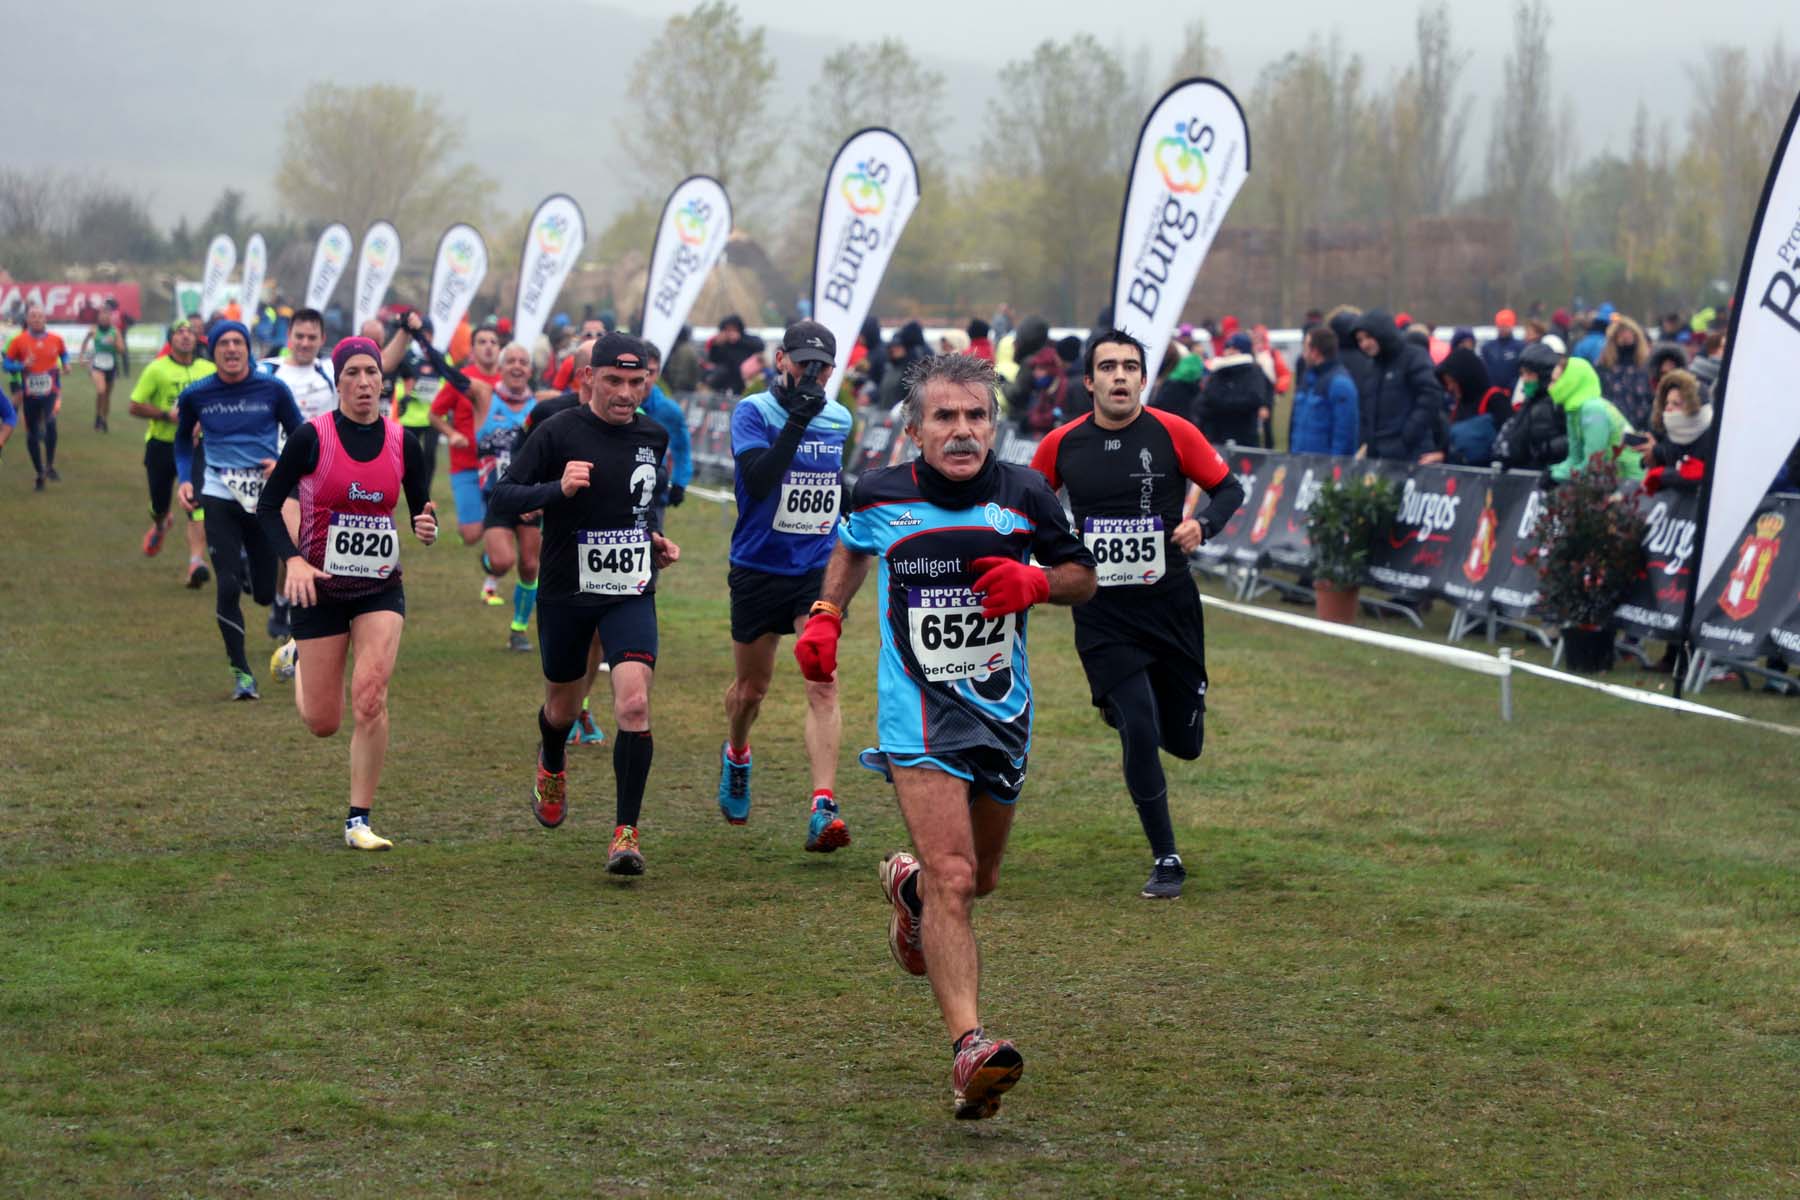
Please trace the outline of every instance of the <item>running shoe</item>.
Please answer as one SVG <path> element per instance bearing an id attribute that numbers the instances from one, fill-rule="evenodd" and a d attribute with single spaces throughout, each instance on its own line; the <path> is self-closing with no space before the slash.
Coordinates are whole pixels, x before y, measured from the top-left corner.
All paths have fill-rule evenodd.
<path id="1" fill-rule="evenodd" d="M 291 630 L 287 605 L 277 604 L 271 607 L 267 623 L 267 631 L 269 638 L 277 640 L 285 640 L 291 637 Z"/>
<path id="2" fill-rule="evenodd" d="M 35 480 L 34 490 L 40 492 L 44 491 L 46 487 L 46 478 L 42 475 L 38 475 Z"/>
<path id="3" fill-rule="evenodd" d="M 553 773 L 547 770 L 543 764 L 540 750 L 532 798 L 533 813 L 540 824 L 547 828 L 556 828 L 562 824 L 567 815 L 566 784 L 566 771 Z"/>
<path id="4" fill-rule="evenodd" d="M 851 837 L 835 803 L 821 796 L 814 799 L 809 819 L 808 830 L 804 847 L 806 851 L 827 853 L 850 844 Z"/>
<path id="5" fill-rule="evenodd" d="M 921 976 L 926 974 L 926 964 L 922 946 L 921 920 L 903 898 L 902 887 L 906 880 L 921 869 L 915 857 L 902 851 L 889 854 L 879 865 L 879 877 L 882 891 L 892 908 L 888 936 L 889 948 L 896 962 L 911 975 Z"/>
<path id="6" fill-rule="evenodd" d="M 271 657 L 270 664 L 272 677 L 278 681 L 285 682 L 290 681 L 295 677 L 297 666 L 297 642 L 292 637 L 275 650 Z"/>
<path id="7" fill-rule="evenodd" d="M 248 673 L 234 670 L 234 691 L 232 697 L 233 701 L 256 700 L 261 699 L 254 677 Z"/>
<path id="8" fill-rule="evenodd" d="M 620 825 L 615 828 L 605 869 L 608 874 L 624 876 L 642 876 L 645 871 L 645 862 L 639 846 L 638 833 L 634 826 Z"/>
<path id="9" fill-rule="evenodd" d="M 501 606 L 507 602 L 500 596 L 498 581 L 494 576 L 485 576 L 482 586 L 481 595 L 483 602 L 490 606 Z"/>
<path id="10" fill-rule="evenodd" d="M 52 482 L 61 482 L 62 478 L 59 472 L 53 467 L 49 467 L 46 472 L 48 479 Z"/>
<path id="11" fill-rule="evenodd" d="M 576 722 L 571 728 L 567 740 L 569 744 L 583 744 L 592 745 L 605 743 L 605 734 L 595 723 L 590 711 L 583 709 Z"/>
<path id="12" fill-rule="evenodd" d="M 359 817 L 347 822 L 344 831 L 344 839 L 346 846 L 354 849 L 368 851 L 385 851 L 392 848 L 392 842 L 374 833 L 364 820 Z"/>
<path id="13" fill-rule="evenodd" d="M 1009 1040 L 991 1038 L 978 1026 L 965 1040 L 953 1060 L 953 1088 L 955 1117 L 960 1120 L 986 1119 L 998 1112 L 1002 1095 L 1017 1083 L 1023 1072 L 1023 1058 Z"/>
<path id="14" fill-rule="evenodd" d="M 1152 899 L 1174 899 L 1180 897 L 1185 879 L 1185 870 L 1179 855 L 1169 855 L 1155 860 L 1152 872 L 1140 893 L 1140 897 Z"/>
<path id="15" fill-rule="evenodd" d="M 191 564 L 186 584 L 187 589 L 197 590 L 210 581 L 211 576 L 209 568 L 203 564 Z"/>
<path id="16" fill-rule="evenodd" d="M 737 763 L 732 760 L 728 741 L 721 746 L 721 771 L 718 787 L 718 805 L 726 821 L 734 826 L 747 823 L 751 805 L 751 762 Z"/>
<path id="17" fill-rule="evenodd" d="M 142 547 L 143 554 L 147 557 L 152 557 L 158 554 L 161 548 L 165 532 L 160 522 L 155 522 L 144 537 Z"/>
<path id="18" fill-rule="evenodd" d="M 509 630 L 507 647 L 511 652 L 526 653 L 532 651 L 532 645 L 523 632 L 518 630 Z"/>

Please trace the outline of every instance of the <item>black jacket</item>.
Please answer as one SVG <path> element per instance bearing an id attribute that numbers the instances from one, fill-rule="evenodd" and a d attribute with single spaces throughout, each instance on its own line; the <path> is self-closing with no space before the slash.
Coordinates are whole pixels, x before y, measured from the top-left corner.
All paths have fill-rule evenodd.
<path id="1" fill-rule="evenodd" d="M 1202 387 L 1194 421 L 1215 446 L 1229 442 L 1248 447 L 1262 446 L 1258 410 L 1274 405 L 1273 386 L 1252 355 L 1238 353 L 1227 355 L 1214 361 Z"/>
<path id="2" fill-rule="evenodd" d="M 1359 445 L 1366 445 L 1369 439 L 1375 391 L 1379 376 L 1374 364 L 1361 350 L 1355 336 L 1356 315 L 1350 312 L 1336 314 L 1328 324 L 1338 338 L 1339 346 L 1338 360 L 1356 384 L 1359 398 Z"/>
<path id="3" fill-rule="evenodd" d="M 1567 423 L 1564 415 L 1545 388 L 1526 401 L 1503 425 L 1495 441 L 1493 450 L 1494 460 L 1511 469 L 1544 470 L 1563 461 L 1568 456 Z"/>
<path id="4" fill-rule="evenodd" d="M 1424 454 L 1445 449 L 1448 434 L 1447 395 L 1437 379 L 1428 351 L 1404 342 L 1391 316 L 1381 310 L 1369 310 L 1354 324 L 1353 331 L 1367 332 L 1381 347 L 1373 362 L 1377 375 L 1369 416 L 1370 430 L 1366 442 L 1369 458 L 1415 462 Z"/>

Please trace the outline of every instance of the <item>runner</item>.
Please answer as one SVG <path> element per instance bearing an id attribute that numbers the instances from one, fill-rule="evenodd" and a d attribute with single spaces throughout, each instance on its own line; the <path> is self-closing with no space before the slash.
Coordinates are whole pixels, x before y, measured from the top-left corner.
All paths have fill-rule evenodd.
<path id="1" fill-rule="evenodd" d="M 1080 604 L 1094 594 L 1094 559 L 1070 531 L 1059 502 L 1038 474 L 994 457 L 997 379 L 992 364 L 966 355 L 922 359 L 909 373 L 904 403 L 906 433 L 921 450 L 918 462 L 866 472 L 858 480 L 814 610 L 794 649 L 806 679 L 833 680 L 844 611 L 875 561 L 879 562 L 878 748 L 863 752 L 863 763 L 890 778 L 917 854 L 890 853 L 879 867 L 883 891 L 890 903 L 889 949 L 907 972 L 928 975 L 952 1044 L 954 1112 L 962 1120 L 990 1117 L 1024 1068 L 1013 1043 L 986 1034 L 979 1013 L 980 962 L 971 924 L 972 901 L 993 891 L 1027 767 L 1032 718 L 1025 611 L 1036 603 Z"/>
<path id="2" fill-rule="evenodd" d="M 377 319 L 365 323 L 364 336 L 370 336 L 383 346 L 384 385 L 383 404 L 385 414 L 399 422 L 409 438 L 419 445 L 424 466 L 424 487 L 428 495 L 434 480 L 439 436 L 430 419 L 430 407 L 444 381 L 438 370 L 411 342 L 411 335 L 404 325 L 409 309 L 394 323 L 391 335 L 383 343 L 381 335 L 386 330 Z M 429 342 L 431 330 L 430 321 L 421 318 L 421 340 Z"/>
<path id="3" fill-rule="evenodd" d="M 191 513 L 205 502 L 204 530 L 216 580 L 216 617 L 234 675 L 234 701 L 260 698 L 245 655 L 245 630 L 240 602 L 247 563 L 251 593 L 257 604 L 269 605 L 274 599 L 277 563 L 273 549 L 254 516 L 265 479 L 275 465 L 281 434 L 290 434 L 302 424 L 292 394 L 275 375 L 251 371 L 248 330 L 240 323 L 227 321 L 214 324 L 211 339 L 216 373 L 194 384 L 180 394 L 174 444 L 181 504 Z M 195 428 L 203 433 L 205 462 L 199 486 L 193 480 Z"/>
<path id="4" fill-rule="evenodd" d="M 295 311 L 288 327 L 285 355 L 264 359 L 258 366 L 259 371 L 281 380 L 294 396 L 302 421 L 309 422 L 336 409 L 337 403 L 336 389 L 319 356 L 324 340 L 324 319 L 316 309 L 303 308 Z M 283 589 L 278 588 L 267 624 L 267 633 L 272 639 L 283 640 L 291 636 L 289 603 Z M 298 531 L 299 507 L 295 502 L 286 510 L 291 538 Z"/>
<path id="5" fill-rule="evenodd" d="M 683 503 L 693 472 L 691 437 L 685 414 L 680 405 L 665 392 L 660 383 L 661 357 L 659 350 L 650 342 L 641 341 L 648 366 L 645 382 L 646 394 L 640 406 L 644 412 L 663 426 L 670 436 L 670 449 L 667 467 L 669 477 L 664 502 L 669 506 L 678 506 Z M 579 349 L 570 361 L 579 358 Z"/>
<path id="6" fill-rule="evenodd" d="M 122 370 L 129 374 L 123 323 L 116 299 L 107 297 L 100 313 L 96 316 L 94 325 L 84 337 L 79 354 L 89 362 L 90 374 L 96 395 L 95 431 L 109 432 L 110 396 L 116 376 Z"/>
<path id="7" fill-rule="evenodd" d="M 11 402 L 7 397 L 4 390 L 0 390 L 0 452 L 13 435 L 16 429 L 18 415 Z"/>
<path id="8" fill-rule="evenodd" d="M 381 349 L 374 340 L 356 336 L 339 342 L 333 353 L 339 409 L 299 427 L 287 441 L 256 506 L 263 535 L 286 565 L 285 587 L 293 609 L 294 640 L 286 648 L 293 656 L 296 706 L 308 730 L 328 738 L 340 728 L 344 704 L 344 667 L 352 648 L 356 658 L 349 687 L 356 721 L 351 740 L 350 798 L 343 839 L 352 849 L 390 850 L 392 842 L 375 834 L 368 821 L 388 742 L 387 692 L 406 614 L 394 513 L 403 488 L 415 537 L 428 547 L 436 538 L 435 510 L 424 487 L 422 452 L 397 423 L 381 415 Z M 296 494 L 301 511 L 299 547 L 290 534 L 282 509 Z"/>
<path id="9" fill-rule="evenodd" d="M 1074 609 L 1075 640 L 1094 704 L 1121 737 L 1125 782 L 1151 849 L 1154 864 L 1140 895 L 1154 900 L 1179 898 L 1186 875 L 1174 835 L 1159 749 L 1186 761 L 1199 757 L 1203 743 L 1206 688 L 1202 608 L 1186 559 L 1230 518 L 1244 500 L 1243 489 L 1218 453 L 1189 420 L 1143 405 L 1144 347 L 1116 328 L 1089 342 L 1085 375 L 1095 410 L 1047 434 L 1031 462 L 1053 488 L 1066 487 L 1077 526 L 1098 565 L 1098 589 L 1093 600 Z M 1193 515 L 1201 488 L 1211 497 L 1205 513 Z"/>
<path id="10" fill-rule="evenodd" d="M 192 321 L 182 317 L 170 326 L 170 353 L 154 358 L 148 363 L 131 392 L 128 412 L 133 416 L 147 421 L 143 461 L 149 488 L 151 526 L 143 538 L 143 554 L 157 555 L 174 518 L 171 506 L 177 475 L 174 441 L 176 434 L 176 402 L 183 389 L 215 372 L 212 362 L 196 357 L 198 337 Z M 194 590 L 204 585 L 211 576 L 205 563 L 206 542 L 201 511 L 190 513 L 185 524 L 188 553 L 186 585 Z"/>
<path id="11" fill-rule="evenodd" d="M 541 740 L 532 793 L 534 816 L 552 829 L 567 817 L 566 738 L 576 720 L 586 683 L 589 652 L 597 634 L 611 664 L 616 734 L 612 745 L 616 793 L 615 827 L 605 870 L 616 875 L 641 875 L 645 869 L 637 828 L 653 754 L 649 701 L 658 647 L 655 598 L 656 573 L 679 559 L 679 547 L 660 533 L 653 501 L 668 437 L 659 425 L 637 411 L 638 380 L 646 366 L 637 340 L 611 333 L 595 344 L 591 365 L 576 374 L 584 406 L 560 413 L 535 430 L 492 493 L 492 507 L 501 514 L 544 511 L 544 598 L 539 615 L 539 651 L 546 682 L 545 702 L 537 717 Z"/>
<path id="12" fill-rule="evenodd" d="M 443 370 L 446 382 L 430 405 L 431 424 L 449 445 L 449 467 L 458 533 L 464 545 L 473 545 L 482 540 L 486 506 L 480 483 L 479 464 L 475 447 L 476 406 L 469 389 L 460 384 L 478 382 L 491 386 L 499 381 L 498 365 L 501 343 L 495 329 L 484 326 L 471 334 L 470 363 L 455 375 Z M 485 576 L 481 594 L 484 602 L 497 607 L 504 603 L 498 592 L 498 581 L 491 575 Z M 411 317 L 407 320 L 409 330 L 415 326 Z"/>
<path id="13" fill-rule="evenodd" d="M 734 405 L 731 424 L 737 515 L 730 546 L 728 579 L 734 677 L 724 696 L 728 736 L 721 748 L 718 805 L 729 824 L 744 825 L 750 813 L 752 762 L 749 735 L 771 683 L 779 637 L 800 632 L 816 599 L 836 541 L 844 445 L 854 423 L 848 409 L 826 397 L 835 357 L 835 337 L 821 324 L 805 319 L 788 328 L 774 357 L 779 378 L 769 391 L 745 397 Z M 829 853 L 851 840 L 834 795 L 841 723 L 835 680 L 805 681 L 807 705 L 804 732 L 812 785 L 805 850 Z"/>
<path id="14" fill-rule="evenodd" d="M 16 376 L 15 395 L 27 425 L 27 450 L 36 472 L 35 491 L 45 491 L 46 481 L 61 481 L 54 464 L 57 445 L 57 419 L 62 405 L 62 373 L 70 356 L 61 336 L 46 329 L 46 311 L 41 304 L 30 304 L 26 310 L 26 326 L 6 345 L 4 369 Z"/>
<path id="15" fill-rule="evenodd" d="M 541 513 L 533 511 L 524 514 L 496 512 L 489 502 L 494 484 L 504 475 L 516 447 L 525 434 L 525 422 L 538 401 L 530 386 L 532 363 L 529 348 L 514 341 L 500 353 L 500 381 L 490 386 L 474 380 L 471 394 L 477 406 L 475 432 L 478 478 L 484 506 L 482 566 L 485 576 L 498 590 L 498 581 L 517 565 L 518 578 L 513 591 L 513 612 L 508 635 L 508 649 L 522 653 L 532 650 L 526 634 L 538 594 L 542 531 Z"/>

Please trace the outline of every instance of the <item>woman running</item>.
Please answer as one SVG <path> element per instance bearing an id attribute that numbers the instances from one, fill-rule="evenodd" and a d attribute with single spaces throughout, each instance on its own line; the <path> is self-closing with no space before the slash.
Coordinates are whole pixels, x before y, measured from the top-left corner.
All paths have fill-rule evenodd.
<path id="1" fill-rule="evenodd" d="M 128 373 L 129 367 L 125 360 L 124 327 L 115 300 L 108 298 L 83 341 L 80 354 L 88 360 L 91 378 L 96 394 L 94 427 L 97 432 L 107 432 L 110 413 L 110 399 L 115 379 L 122 370 Z"/>
<path id="2" fill-rule="evenodd" d="M 434 505 L 428 499 L 422 453 L 397 422 L 379 415 L 382 379 L 380 346 L 361 336 L 340 341 L 333 354 L 339 407 L 300 427 L 290 436 L 258 502 L 258 518 L 287 569 L 284 590 L 292 606 L 292 640 L 277 653 L 277 669 L 293 668 L 297 709 L 315 736 L 330 737 L 342 723 L 346 658 L 355 652 L 350 691 L 356 721 L 351 743 L 350 802 L 344 829 L 345 844 L 358 850 L 388 850 L 392 843 L 370 829 L 369 815 L 388 743 L 387 688 L 397 656 L 405 611 L 394 514 L 403 489 L 416 538 L 429 546 L 437 535 Z M 298 548 L 289 534 L 280 508 L 290 495 L 297 496 L 300 512 Z"/>

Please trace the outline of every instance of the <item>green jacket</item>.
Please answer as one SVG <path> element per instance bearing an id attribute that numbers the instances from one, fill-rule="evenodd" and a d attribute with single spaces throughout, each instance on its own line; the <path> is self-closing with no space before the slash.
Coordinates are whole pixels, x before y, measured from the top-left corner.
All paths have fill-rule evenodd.
<path id="1" fill-rule="evenodd" d="M 1641 479 L 1645 473 L 1640 453 L 1623 445 L 1624 434 L 1632 429 L 1622 413 L 1601 395 L 1601 385 L 1594 367 L 1584 359 L 1572 357 L 1566 361 L 1562 373 L 1549 387 L 1551 398 L 1565 413 L 1569 457 L 1551 468 L 1551 477 L 1558 482 L 1566 481 L 1596 453 L 1617 453 L 1620 480 Z"/>

